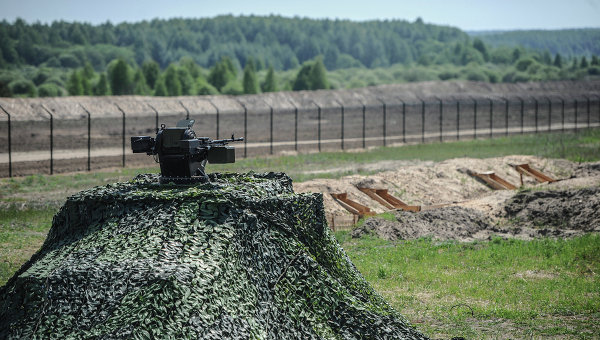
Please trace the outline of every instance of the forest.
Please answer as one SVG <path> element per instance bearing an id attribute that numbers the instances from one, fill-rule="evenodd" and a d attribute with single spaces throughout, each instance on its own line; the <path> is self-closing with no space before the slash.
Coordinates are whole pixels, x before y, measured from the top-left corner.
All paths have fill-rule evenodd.
<path id="1" fill-rule="evenodd" d="M 472 36 L 456 28 L 429 24 L 419 18 L 413 22 L 398 20 L 355 22 L 347 20 L 288 18 L 277 16 L 220 16 L 215 18 L 154 20 L 130 23 L 92 25 L 78 22 L 28 23 L 21 19 L 0 22 L 0 96 L 124 95 L 128 94 L 167 96 L 207 94 L 228 94 L 233 95 L 263 92 L 336 88 L 351 88 L 403 82 L 462 79 L 489 82 L 515 82 L 587 78 L 600 76 L 600 67 L 597 55 L 577 48 L 554 50 L 548 45 L 534 46 L 496 43 L 490 35 Z M 561 34 L 557 42 L 564 43 L 566 38 Z"/>
<path id="2" fill-rule="evenodd" d="M 589 28 L 585 29 L 544 30 L 523 30 L 511 31 L 489 32 L 469 32 L 470 36 L 479 38 L 487 44 L 494 47 L 503 46 L 521 46 L 535 50 L 542 51 L 546 50 L 553 54 L 560 54 L 566 58 L 575 57 L 600 55 L 600 29 L 594 29 Z"/>

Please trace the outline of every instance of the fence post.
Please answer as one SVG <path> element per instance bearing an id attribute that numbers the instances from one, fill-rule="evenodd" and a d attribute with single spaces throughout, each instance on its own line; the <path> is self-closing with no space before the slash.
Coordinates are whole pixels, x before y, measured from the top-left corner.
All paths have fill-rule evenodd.
<path id="1" fill-rule="evenodd" d="M 272 156 L 273 152 L 273 107 L 269 104 L 263 99 L 263 101 L 270 109 L 270 153 Z"/>
<path id="2" fill-rule="evenodd" d="M 91 171 L 91 115 L 89 111 L 81 104 L 79 103 L 80 107 L 86 112 L 88 118 L 87 121 L 87 130 L 88 134 L 87 147 L 87 171 Z"/>
<path id="3" fill-rule="evenodd" d="M 520 133 L 523 134 L 524 132 L 524 102 L 523 98 L 519 97 L 517 97 L 520 101 L 520 123 L 521 129 Z"/>
<path id="4" fill-rule="evenodd" d="M 341 149 L 344 150 L 344 105 L 336 99 L 335 101 L 340 105 L 341 109 Z"/>
<path id="5" fill-rule="evenodd" d="M 535 105 L 534 117 L 535 121 L 535 132 L 537 135 L 538 131 L 538 102 L 537 98 L 533 97 Z"/>
<path id="6" fill-rule="evenodd" d="M 406 143 L 405 127 L 406 109 L 406 105 L 404 101 L 400 99 L 400 101 L 402 104 L 402 139 L 403 143 Z"/>
<path id="7" fill-rule="evenodd" d="M 146 103 L 155 113 L 155 133 L 158 133 L 159 129 L 159 112 L 151 105 L 147 103 Z"/>
<path id="8" fill-rule="evenodd" d="M 216 112 L 216 139 L 219 139 L 219 135 L 220 113 L 219 108 L 209 99 L 206 100 L 215 108 Z"/>
<path id="9" fill-rule="evenodd" d="M 247 139 L 248 141 L 247 134 L 247 109 L 246 105 L 239 100 L 238 99 L 234 99 L 243 107 L 244 111 L 244 158 L 247 158 Z"/>
<path id="10" fill-rule="evenodd" d="M 591 106 L 589 95 L 588 97 L 587 95 L 583 97 L 585 97 L 587 102 L 587 127 L 589 130 L 590 126 L 590 104 Z"/>
<path id="11" fill-rule="evenodd" d="M 490 140 L 493 136 L 493 101 L 490 97 L 489 99 L 490 107 L 489 116 L 490 114 L 489 120 L 490 118 L 489 129 L 490 129 L 489 134 L 489 136 Z"/>
<path id="12" fill-rule="evenodd" d="M 598 123 L 600 123 L 600 95 L 593 95 L 597 97 L 598 97 Z"/>
<path id="13" fill-rule="evenodd" d="M 378 98 L 376 99 L 382 103 L 383 123 L 383 146 L 386 146 L 386 117 L 387 115 L 386 104 L 382 99 Z"/>
<path id="14" fill-rule="evenodd" d="M 190 117 L 190 113 L 186 106 L 184 106 L 184 104 L 180 101 L 178 101 L 181 106 L 183 107 L 186 112 L 186 118 L 187 120 L 191 119 L 188 117 Z"/>
<path id="15" fill-rule="evenodd" d="M 476 99 L 474 98 L 470 98 L 473 100 L 474 108 L 474 119 L 473 128 L 474 132 L 473 133 L 474 139 L 477 139 L 477 105 L 478 103 Z"/>
<path id="16" fill-rule="evenodd" d="M 366 125 L 366 106 L 363 102 L 362 105 L 362 143 L 363 149 L 366 148 Z"/>
<path id="17" fill-rule="evenodd" d="M 11 135 L 11 116 L 1 105 L 0 108 L 7 115 L 8 119 L 7 124 L 8 122 L 8 146 L 9 166 L 9 177 L 12 177 L 12 154 Z"/>
<path id="18" fill-rule="evenodd" d="M 425 140 L 425 102 L 422 98 L 421 101 L 422 107 L 421 114 L 422 130 L 422 134 L 421 138 L 423 144 Z"/>
<path id="19" fill-rule="evenodd" d="M 460 100 L 458 100 L 456 101 L 457 111 L 457 116 L 456 120 L 457 132 L 456 137 L 457 135 L 457 140 L 461 139 L 460 138 Z"/>
<path id="20" fill-rule="evenodd" d="M 578 130 L 578 103 L 577 99 L 574 99 L 574 103 L 575 117 L 575 132 L 579 131 Z"/>
<path id="21" fill-rule="evenodd" d="M 295 119 L 294 132 L 294 141 L 295 151 L 299 150 L 298 149 L 298 137 L 297 139 L 298 133 L 298 108 L 289 98 L 288 101 L 294 108 Z"/>
<path id="22" fill-rule="evenodd" d="M 503 97 L 501 97 L 505 102 L 505 136 L 508 136 L 508 125 L 509 107 L 509 101 L 507 98 Z"/>
<path id="23" fill-rule="evenodd" d="M 594 94 L 591 96 L 594 96 L 598 98 L 598 123 L 600 123 L 600 95 L 596 95 Z"/>
<path id="24" fill-rule="evenodd" d="M 125 141 L 126 123 L 126 115 L 124 111 L 117 105 L 119 104 L 115 104 L 118 109 L 122 114 L 122 167 L 125 167 L 126 160 L 125 157 L 125 147 L 126 143 Z"/>
<path id="25" fill-rule="evenodd" d="M 439 141 L 442 142 L 443 140 L 443 136 L 442 138 L 443 132 L 443 125 L 442 127 L 443 119 L 443 102 L 441 98 L 435 97 L 439 102 Z"/>
<path id="26" fill-rule="evenodd" d="M 318 151 L 321 152 L 321 107 L 314 101 L 311 102 L 317 107 L 318 111 Z"/>
<path id="27" fill-rule="evenodd" d="M 552 113 L 552 102 L 551 98 L 547 97 L 546 98 L 548 101 L 549 106 L 548 117 L 548 132 L 551 132 Z"/>
<path id="28" fill-rule="evenodd" d="M 561 97 L 559 97 L 561 101 L 561 127 L 563 134 L 565 130 L 564 122 L 565 120 L 565 100 Z"/>
<path id="29" fill-rule="evenodd" d="M 53 115 L 50 110 L 48 110 L 42 103 L 41 107 L 49 114 L 50 118 L 50 173 L 52 176 L 53 172 Z"/>

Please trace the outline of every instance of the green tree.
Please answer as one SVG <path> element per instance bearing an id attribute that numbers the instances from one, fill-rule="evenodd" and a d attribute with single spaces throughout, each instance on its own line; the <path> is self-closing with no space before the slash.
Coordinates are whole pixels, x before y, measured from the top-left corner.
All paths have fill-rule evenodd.
<path id="1" fill-rule="evenodd" d="M 148 86 L 142 70 L 141 68 L 138 68 L 134 76 L 134 94 L 141 95 L 149 95 L 150 93 L 150 89 Z"/>
<path id="2" fill-rule="evenodd" d="M 294 91 L 307 90 L 328 89 L 329 85 L 326 74 L 326 70 L 323 62 L 322 57 L 318 56 L 314 61 L 305 62 L 299 71 L 292 87 Z"/>
<path id="3" fill-rule="evenodd" d="M 142 71 L 147 84 L 150 88 L 154 88 L 157 80 L 160 74 L 160 69 L 159 64 L 152 60 L 151 61 L 147 61 L 143 63 L 142 67 Z"/>
<path id="4" fill-rule="evenodd" d="M 8 82 L 4 80 L 0 79 L 0 97 L 12 97 L 13 95 Z"/>
<path id="5" fill-rule="evenodd" d="M 276 92 L 277 88 L 274 71 L 272 66 L 270 66 L 267 72 L 264 83 L 262 85 L 262 91 L 265 92 Z"/>
<path id="6" fill-rule="evenodd" d="M 563 64 L 561 55 L 558 52 L 555 56 L 553 64 L 555 67 L 562 68 L 562 66 Z"/>
<path id="7" fill-rule="evenodd" d="M 195 83 L 194 79 L 190 73 L 188 67 L 182 67 L 180 66 L 176 68 L 178 80 L 179 80 L 181 88 L 181 95 L 193 95 L 195 92 Z"/>
<path id="8" fill-rule="evenodd" d="M 584 56 L 583 56 L 580 63 L 580 68 L 587 68 L 589 66 L 588 63 L 587 58 Z"/>
<path id="9" fill-rule="evenodd" d="M 552 65 L 552 59 L 550 54 L 546 49 L 542 54 L 541 59 L 542 63 L 546 64 L 547 65 Z"/>
<path id="10" fill-rule="evenodd" d="M 591 65 L 594 66 L 598 66 L 600 65 L 599 58 L 595 55 L 593 55 L 591 61 Z"/>
<path id="11" fill-rule="evenodd" d="M 512 53 L 512 61 L 513 63 L 520 59 L 522 54 L 520 49 L 519 48 L 515 48 Z"/>
<path id="12" fill-rule="evenodd" d="M 294 81 L 292 89 L 295 91 L 310 90 L 312 86 L 311 85 L 310 76 L 313 64 L 312 62 L 305 62 L 302 66 L 297 75 Z"/>
<path id="13" fill-rule="evenodd" d="M 76 70 L 74 70 L 69 77 L 69 79 L 67 83 L 67 90 L 70 96 L 80 96 L 84 94 L 84 88 L 82 83 L 81 74 Z"/>
<path id="14" fill-rule="evenodd" d="M 226 56 L 222 58 L 221 62 L 225 65 L 227 69 L 234 77 L 237 76 L 237 71 L 230 57 Z"/>
<path id="15" fill-rule="evenodd" d="M 168 96 L 181 96 L 182 92 L 181 84 L 178 76 L 176 66 L 172 64 L 165 70 L 164 80 L 164 84 L 166 88 L 166 92 Z"/>
<path id="16" fill-rule="evenodd" d="M 113 95 L 127 95 L 133 93 L 133 84 L 131 74 L 131 70 L 128 64 L 122 59 L 118 59 L 114 65 L 111 69 L 109 69 L 110 86 Z"/>
<path id="17" fill-rule="evenodd" d="M 86 62 L 83 69 L 82 76 L 83 76 L 87 79 L 90 80 L 94 78 L 95 74 L 94 70 L 90 62 Z"/>
<path id="18" fill-rule="evenodd" d="M 219 94 L 219 92 L 215 87 L 208 83 L 206 79 L 201 75 L 196 79 L 196 87 L 195 85 L 197 95 L 214 95 Z"/>
<path id="19" fill-rule="evenodd" d="M 83 95 L 89 96 L 87 95 L 93 95 L 93 93 L 91 83 L 89 79 L 84 75 L 85 73 L 84 69 L 79 71 L 80 75 L 81 83 L 83 90 Z"/>
<path id="20" fill-rule="evenodd" d="M 166 86 L 165 85 L 164 79 L 160 78 L 156 81 L 156 86 L 154 92 L 154 96 L 166 96 L 168 95 Z"/>
<path id="21" fill-rule="evenodd" d="M 311 90 L 325 89 L 329 89 L 329 84 L 327 78 L 327 72 L 325 67 L 323 63 L 323 58 L 321 56 L 317 57 L 310 71 L 310 78 Z"/>
<path id="22" fill-rule="evenodd" d="M 21 79 L 12 82 L 9 84 L 11 93 L 16 96 L 37 97 L 37 89 L 35 85 L 32 81 L 28 80 Z"/>
<path id="23" fill-rule="evenodd" d="M 110 94 L 108 82 L 107 77 L 105 73 L 101 73 L 98 81 L 95 85 L 93 91 L 95 96 L 105 96 Z"/>
<path id="24" fill-rule="evenodd" d="M 223 87 L 221 93 L 229 95 L 239 95 L 243 94 L 243 88 L 241 84 L 236 80 L 238 79 L 232 79 Z"/>
<path id="25" fill-rule="evenodd" d="M 533 58 L 527 57 L 526 57 L 518 60 L 515 64 L 516 69 L 519 71 L 523 72 L 527 70 L 531 65 L 536 63 L 536 62 Z"/>
<path id="26" fill-rule="evenodd" d="M 473 40 L 473 48 L 480 52 L 485 62 L 488 62 L 490 58 L 489 59 L 489 54 L 485 45 L 481 39 L 477 38 Z"/>
<path id="27" fill-rule="evenodd" d="M 572 68 L 574 70 L 578 68 L 578 58 L 576 57 L 574 57 L 573 60 L 571 67 L 571 70 Z"/>
<path id="28" fill-rule="evenodd" d="M 221 92 L 224 86 L 229 83 L 233 79 L 235 79 L 236 75 L 235 69 L 229 57 L 223 57 L 219 62 L 212 67 L 207 81 L 211 84 Z"/>
<path id="29" fill-rule="evenodd" d="M 179 62 L 179 65 L 183 68 L 185 68 L 192 78 L 195 79 L 200 75 L 200 69 L 192 57 L 182 57 Z"/>
<path id="30" fill-rule="evenodd" d="M 39 97 L 58 97 L 62 95 L 62 91 L 61 90 L 56 84 L 50 83 L 46 83 L 41 85 L 38 87 L 38 93 Z"/>
<path id="31" fill-rule="evenodd" d="M 254 63 L 252 58 L 248 58 L 244 69 L 243 80 L 243 92 L 246 94 L 254 94 L 258 93 L 258 84 L 256 76 Z"/>

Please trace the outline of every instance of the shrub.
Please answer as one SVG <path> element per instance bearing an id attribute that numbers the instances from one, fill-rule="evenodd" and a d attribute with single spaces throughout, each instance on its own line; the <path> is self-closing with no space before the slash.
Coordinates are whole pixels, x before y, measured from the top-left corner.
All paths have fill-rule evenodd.
<path id="1" fill-rule="evenodd" d="M 444 80 L 455 79 L 459 77 L 459 74 L 456 72 L 448 71 L 444 71 L 440 73 L 439 72 L 438 76 L 440 80 Z"/>
<path id="2" fill-rule="evenodd" d="M 482 81 L 487 81 L 488 79 L 484 73 L 478 70 L 469 70 L 467 74 L 467 80 L 472 81 L 479 81 L 484 82 Z"/>
<path id="3" fill-rule="evenodd" d="M 523 72 L 527 70 L 532 64 L 536 63 L 536 61 L 532 58 L 520 58 L 515 64 L 515 66 L 517 70 Z"/>
<path id="4" fill-rule="evenodd" d="M 62 96 L 62 91 L 60 87 L 55 84 L 51 83 L 44 83 L 38 87 L 38 93 L 39 97 L 57 97 Z"/>
<path id="5" fill-rule="evenodd" d="M 59 62 L 62 67 L 69 68 L 77 68 L 81 66 L 79 59 L 74 56 L 75 55 L 69 54 L 63 54 L 59 56 Z"/>
<path id="6" fill-rule="evenodd" d="M 244 93 L 242 85 L 235 79 L 231 79 L 222 89 L 221 92 L 222 94 L 235 95 L 240 95 Z"/>
<path id="7" fill-rule="evenodd" d="M 17 80 L 12 82 L 11 82 L 9 86 L 13 94 L 18 95 L 32 97 L 36 97 L 37 95 L 37 89 L 32 81 L 26 80 Z"/>

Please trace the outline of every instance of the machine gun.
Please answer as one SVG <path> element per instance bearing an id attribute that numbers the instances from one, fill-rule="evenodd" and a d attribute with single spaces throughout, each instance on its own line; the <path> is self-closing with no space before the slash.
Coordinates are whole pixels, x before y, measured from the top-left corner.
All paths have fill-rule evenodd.
<path id="1" fill-rule="evenodd" d="M 148 136 L 131 136 L 131 145 L 133 153 L 145 153 L 149 155 L 154 155 L 156 161 L 160 163 L 161 173 L 160 183 L 166 183 L 173 182 L 177 184 L 183 184 L 208 181 L 208 177 L 205 172 L 205 167 L 207 162 L 215 164 L 235 163 L 235 148 L 226 144 L 233 142 L 243 141 L 245 138 L 235 138 L 233 134 L 230 139 L 213 140 L 208 137 L 196 137 L 195 133 L 191 128 L 196 120 L 190 119 L 185 119 L 178 122 L 175 128 L 167 128 L 163 123 L 155 138 Z"/>

